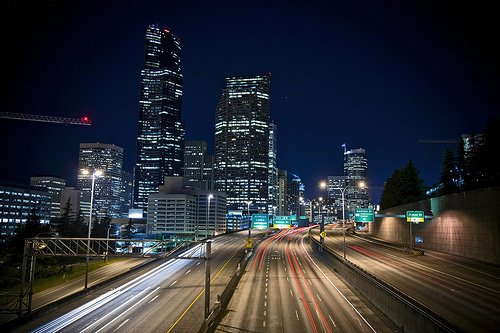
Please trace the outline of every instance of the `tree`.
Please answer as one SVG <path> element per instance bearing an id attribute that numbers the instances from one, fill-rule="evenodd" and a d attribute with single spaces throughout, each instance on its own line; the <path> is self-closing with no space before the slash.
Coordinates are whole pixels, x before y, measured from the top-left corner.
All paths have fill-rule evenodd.
<path id="1" fill-rule="evenodd" d="M 60 234 L 64 236 L 71 237 L 72 232 L 72 228 L 71 223 L 72 225 L 71 216 L 71 203 L 69 197 L 68 200 L 65 205 L 60 216 L 57 220 L 57 229 Z"/>
<path id="2" fill-rule="evenodd" d="M 380 202 L 381 209 L 385 209 L 404 204 L 421 200 L 425 198 L 425 193 L 422 179 L 419 175 L 419 172 L 411 160 L 410 160 L 403 169 L 396 169 L 385 183 Z"/>
<path id="3" fill-rule="evenodd" d="M 129 239 L 131 239 L 133 234 L 133 223 L 131 217 L 125 228 L 125 231 L 124 238 Z"/>
<path id="4" fill-rule="evenodd" d="M 107 233 L 111 223 L 111 218 L 110 216 L 106 216 L 100 219 L 96 218 L 95 219 L 95 223 L 93 223 L 92 232 L 92 237 L 101 238 L 105 238 L 107 237 Z"/>
<path id="5" fill-rule="evenodd" d="M 458 182 L 459 174 L 458 176 L 457 168 L 453 154 L 451 148 L 446 148 L 444 158 L 441 167 L 441 175 L 440 182 L 442 185 L 441 194 L 448 194 L 455 193 L 458 189 L 458 185 L 457 187 Z"/>
<path id="6" fill-rule="evenodd" d="M 492 117 L 488 122 L 485 129 L 484 136 L 484 145 L 482 148 L 481 156 L 484 167 L 485 173 L 485 180 L 484 182 L 486 186 L 496 186 L 500 185 L 500 162 L 498 156 L 500 149 L 500 117 Z"/>
<path id="7" fill-rule="evenodd" d="M 5 251 L 12 253 L 10 260 L 15 263 L 20 263 L 22 260 L 22 256 L 24 252 L 24 248 L 25 238 L 32 238 L 40 234 L 48 233 L 51 231 L 49 225 L 40 223 L 40 217 L 37 213 L 37 208 L 31 208 L 25 224 L 20 225 L 16 230 L 16 234 L 6 240 L 5 247 Z"/>

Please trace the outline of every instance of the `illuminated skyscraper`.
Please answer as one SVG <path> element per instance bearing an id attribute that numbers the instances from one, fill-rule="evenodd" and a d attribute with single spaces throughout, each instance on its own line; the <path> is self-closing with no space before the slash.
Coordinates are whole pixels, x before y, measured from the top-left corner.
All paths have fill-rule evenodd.
<path id="1" fill-rule="evenodd" d="M 145 44 L 145 64 L 141 74 L 140 98 L 139 103 L 139 118 L 137 144 L 137 156 L 135 168 L 134 187 L 134 207 L 146 210 L 149 194 L 158 193 L 158 186 L 163 183 L 165 176 L 178 176 L 182 175 L 184 147 L 184 125 L 181 119 L 181 113 L 183 82 L 183 77 L 181 71 L 181 48 L 179 39 L 165 29 L 160 29 L 156 26 L 152 25 L 147 28 Z"/>
<path id="2" fill-rule="evenodd" d="M 352 211 L 356 208 L 369 208 L 370 200 L 367 190 L 358 186 L 361 181 L 366 181 L 367 177 L 368 165 L 366 153 L 365 149 L 360 148 L 358 149 L 352 149 L 344 153 L 344 172 L 347 189 L 345 195 L 346 209 Z"/>
<path id="3" fill-rule="evenodd" d="M 247 202 L 251 202 L 252 211 L 268 212 L 269 194 L 269 142 L 270 74 L 257 76 L 243 76 L 226 78 L 224 87 L 216 109 L 215 138 L 215 156 L 214 175 L 215 189 L 226 192 L 228 209 L 247 211 Z"/>
<path id="4" fill-rule="evenodd" d="M 50 176 L 34 176 L 30 178 L 30 186 L 43 187 L 47 189 L 51 197 L 51 211 L 50 218 L 58 218 L 61 214 L 60 210 L 61 208 L 61 193 L 66 186 L 66 180 L 58 177 Z"/>
<path id="5" fill-rule="evenodd" d="M 93 206 L 94 214 L 100 217 L 109 216 L 115 218 L 121 217 L 122 177 L 123 153 L 123 148 L 117 146 L 113 144 L 95 143 L 81 143 L 80 146 L 78 166 L 79 170 L 77 184 L 78 188 L 85 192 L 91 193 L 92 189 L 92 173 L 96 170 L 102 171 L 102 175 L 95 178 L 94 185 L 94 199 Z"/>
<path id="6" fill-rule="evenodd" d="M 268 212 L 270 213 L 274 213 L 274 210 L 277 205 L 277 181 L 278 177 L 277 158 L 277 125 L 272 121 L 269 125 L 269 176 L 268 189 L 269 187 Z"/>
<path id="7" fill-rule="evenodd" d="M 213 190 L 213 155 L 207 154 L 207 142 L 200 140 L 185 140 L 184 165 L 184 178 L 188 181 L 190 185 L 202 190 Z"/>

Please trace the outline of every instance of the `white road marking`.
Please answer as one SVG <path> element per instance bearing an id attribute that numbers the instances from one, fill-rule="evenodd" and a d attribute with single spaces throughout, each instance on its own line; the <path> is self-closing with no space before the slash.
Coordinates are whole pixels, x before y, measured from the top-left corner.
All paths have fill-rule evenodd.
<path id="1" fill-rule="evenodd" d="M 178 281 L 177 280 L 173 282 L 169 287 L 171 287 L 175 285 Z"/>
<path id="2" fill-rule="evenodd" d="M 131 319 L 129 318 L 127 319 L 114 330 L 113 332 L 116 332 L 117 331 Z"/>

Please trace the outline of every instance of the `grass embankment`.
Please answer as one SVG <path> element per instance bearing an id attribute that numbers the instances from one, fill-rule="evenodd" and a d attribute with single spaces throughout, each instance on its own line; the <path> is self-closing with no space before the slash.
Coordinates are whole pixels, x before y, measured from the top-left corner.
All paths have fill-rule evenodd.
<path id="1" fill-rule="evenodd" d="M 83 263 L 73 264 L 70 272 L 61 272 L 49 277 L 39 278 L 34 278 L 33 289 L 33 293 L 37 293 L 45 290 L 60 284 L 67 282 L 74 279 L 81 278 L 85 277 L 86 265 L 84 261 Z M 104 260 L 89 260 L 89 272 L 93 271 L 110 264 L 125 260 L 125 258 L 108 258 L 105 263 Z M 3 291 L 9 293 L 14 293 L 19 292 L 21 286 L 17 286 Z"/>
<path id="2" fill-rule="evenodd" d="M 85 263 L 73 265 L 71 272 L 60 273 L 50 277 L 35 279 L 33 286 L 33 292 L 37 293 L 73 279 L 76 279 L 85 276 L 86 267 Z M 119 261 L 124 260 L 124 258 L 112 258 L 105 261 L 103 260 L 89 260 L 89 273 L 105 266 Z"/>

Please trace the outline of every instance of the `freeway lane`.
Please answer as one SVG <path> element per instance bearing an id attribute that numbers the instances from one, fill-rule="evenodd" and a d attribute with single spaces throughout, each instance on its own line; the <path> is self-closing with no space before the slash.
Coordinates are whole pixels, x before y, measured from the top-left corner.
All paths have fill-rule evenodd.
<path id="1" fill-rule="evenodd" d="M 182 256 L 194 259 L 170 259 L 128 282 L 115 285 L 113 289 L 87 298 L 82 302 L 69 308 L 62 309 L 52 316 L 43 318 L 20 328 L 18 332 L 32 331 L 37 332 L 145 332 L 196 332 L 203 324 L 204 302 L 204 287 L 205 275 L 204 246 L 197 245 Z M 221 294 L 239 260 L 238 256 L 243 254 L 245 243 L 245 232 L 216 237 L 212 244 L 211 305 L 213 308 L 217 293 Z"/>
<path id="2" fill-rule="evenodd" d="M 357 296 L 318 260 L 314 259 L 308 244 L 304 244 L 308 228 L 284 230 L 263 241 L 255 250 L 252 260 L 248 265 L 228 306 L 227 313 L 216 328 L 216 332 L 373 332 L 393 332 L 394 328 L 383 315 L 367 305 L 366 301 Z"/>
<path id="3" fill-rule="evenodd" d="M 496 332 L 500 326 L 500 268 L 489 265 L 485 265 L 465 259 L 430 251 L 426 251 L 424 256 L 416 256 L 358 237 L 346 233 L 346 255 L 347 259 L 377 277 L 383 280 L 432 309 L 462 329 L 467 332 Z M 342 256 L 343 246 L 342 228 L 334 224 L 332 229 L 326 228 L 327 236 L 324 244 Z M 316 227 L 313 233 L 319 240 L 318 231 Z"/>

